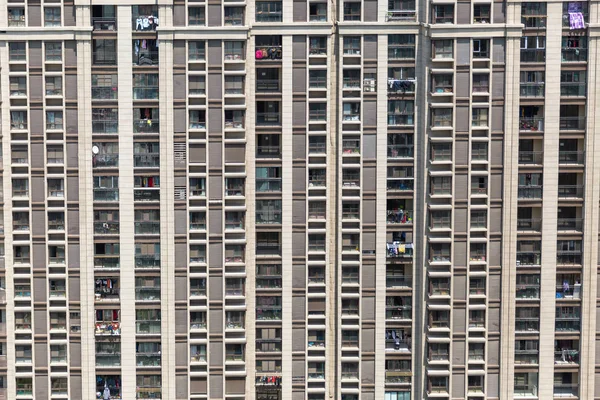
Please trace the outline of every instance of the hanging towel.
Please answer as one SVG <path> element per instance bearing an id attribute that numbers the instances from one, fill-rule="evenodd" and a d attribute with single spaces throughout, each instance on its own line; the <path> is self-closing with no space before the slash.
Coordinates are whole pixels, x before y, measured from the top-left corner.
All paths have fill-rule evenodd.
<path id="1" fill-rule="evenodd" d="M 583 13 L 579 12 L 570 12 L 569 15 L 570 25 L 570 29 L 573 30 L 580 29 L 584 29 L 585 25 Z"/>

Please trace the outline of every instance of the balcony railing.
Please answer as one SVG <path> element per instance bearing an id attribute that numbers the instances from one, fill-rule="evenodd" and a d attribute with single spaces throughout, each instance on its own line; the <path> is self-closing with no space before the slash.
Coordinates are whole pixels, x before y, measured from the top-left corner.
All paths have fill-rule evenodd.
<path id="1" fill-rule="evenodd" d="M 156 268 L 160 268 L 160 254 L 140 254 L 135 256 L 135 268 L 149 268 L 153 269 Z"/>
<path id="2" fill-rule="evenodd" d="M 93 64 L 96 65 L 116 65 L 117 63 L 117 59 L 116 52 L 109 53 L 108 51 L 105 52 L 103 51 L 99 52 L 93 52 Z"/>
<path id="3" fill-rule="evenodd" d="M 95 256 L 94 259 L 94 268 L 101 269 L 119 269 L 120 267 L 120 258 L 117 256 L 113 257 L 99 256 Z"/>
<path id="4" fill-rule="evenodd" d="M 543 164 L 543 152 L 541 151 L 519 151 L 518 155 L 519 157 L 519 164 L 539 165 Z"/>
<path id="5" fill-rule="evenodd" d="M 256 121 L 257 125 L 269 126 L 272 125 L 280 125 L 281 123 L 281 117 L 280 113 L 276 112 L 267 112 L 265 113 L 256 113 Z"/>
<path id="6" fill-rule="evenodd" d="M 412 158 L 414 155 L 414 145 L 391 145 L 387 144 L 387 154 L 388 158 Z"/>
<path id="7" fill-rule="evenodd" d="M 557 251 L 557 264 L 562 265 L 582 265 L 582 252 L 579 250 L 573 250 L 571 251 Z"/>
<path id="8" fill-rule="evenodd" d="M 255 50 L 256 60 L 262 61 L 277 60 L 282 60 L 282 46 L 256 46 Z M 260 57 L 259 55 L 260 52 Z"/>
<path id="9" fill-rule="evenodd" d="M 256 91 L 259 92 L 278 92 L 281 90 L 280 81 L 281 80 L 275 79 L 257 79 L 256 84 Z"/>
<path id="10" fill-rule="evenodd" d="M 388 179 L 387 182 L 387 190 L 392 191 L 412 191 L 414 187 L 414 182 L 413 178 L 402 178 L 400 179 Z"/>
<path id="11" fill-rule="evenodd" d="M 265 211 L 261 210 L 257 210 L 255 216 L 256 214 L 256 224 L 281 224 L 282 219 L 281 216 L 281 210 L 271 210 Z"/>
<path id="12" fill-rule="evenodd" d="M 540 63 L 545 62 L 545 49 L 520 49 L 520 63 Z"/>
<path id="13" fill-rule="evenodd" d="M 387 210 L 387 224 L 412 224 L 413 220 L 412 218 L 413 212 L 408 210 Z"/>
<path id="14" fill-rule="evenodd" d="M 559 151 L 559 164 L 584 164 L 585 152 L 583 151 Z"/>
<path id="15" fill-rule="evenodd" d="M 161 353 L 159 352 L 157 353 L 136 353 L 136 365 L 139 367 L 157 367 L 161 366 Z"/>
<path id="16" fill-rule="evenodd" d="M 154 235 L 160 234 L 160 221 L 135 221 L 135 234 Z"/>
<path id="17" fill-rule="evenodd" d="M 588 57 L 588 48 L 574 48 L 568 47 L 570 48 L 562 48 L 562 62 L 586 62 Z"/>
<path id="18" fill-rule="evenodd" d="M 97 321 L 95 325 L 95 335 L 110 335 L 108 336 L 117 335 L 121 334 L 120 326 L 120 322 L 116 321 L 109 322 L 103 321 Z"/>
<path id="19" fill-rule="evenodd" d="M 96 134 L 96 133 L 100 134 L 104 133 L 105 134 L 114 134 L 118 133 L 118 120 L 96 120 L 92 119 L 92 133 Z"/>
<path id="20" fill-rule="evenodd" d="M 137 54 L 133 54 L 133 64 L 140 66 L 150 66 L 158 64 L 159 60 L 159 51 L 144 51 Z"/>
<path id="21" fill-rule="evenodd" d="M 563 383 L 554 383 L 554 389 L 553 393 L 554 397 L 577 397 L 579 392 L 579 384 Z"/>
<path id="22" fill-rule="evenodd" d="M 147 321 L 136 321 L 136 334 L 142 334 L 157 335 L 161 333 L 161 320 L 149 320 Z"/>
<path id="23" fill-rule="evenodd" d="M 515 383 L 513 392 L 515 396 L 524 397 L 537 397 L 538 393 L 538 389 L 537 385 L 530 385 L 526 384 L 520 385 L 516 384 Z"/>
<path id="24" fill-rule="evenodd" d="M 94 188 L 93 196 L 95 201 L 111 202 L 120 200 L 119 199 L 119 189 L 101 188 Z"/>
<path id="25" fill-rule="evenodd" d="M 389 288 L 411 288 L 412 286 L 412 276 L 408 275 L 403 276 L 397 275 L 387 275 L 386 278 L 386 287 Z"/>
<path id="26" fill-rule="evenodd" d="M 576 117 L 560 117 L 560 121 L 559 130 L 585 130 L 586 122 L 586 117 L 574 116 Z"/>
<path id="27" fill-rule="evenodd" d="M 120 358 L 120 353 L 102 353 L 96 352 L 96 367 L 118 367 L 121 365 Z"/>
<path id="28" fill-rule="evenodd" d="M 119 288 L 107 288 L 100 290 L 96 289 L 95 294 L 95 300 L 98 301 L 103 301 L 118 300 L 119 298 Z"/>
<path id="29" fill-rule="evenodd" d="M 133 125 L 133 133 L 159 133 L 159 129 L 160 125 L 158 119 L 141 119 L 139 120 L 134 120 Z"/>
<path id="30" fill-rule="evenodd" d="M 581 299 L 581 283 L 574 284 L 571 282 L 568 286 L 563 284 L 561 286 L 557 281 L 556 290 L 556 299 Z"/>
<path id="31" fill-rule="evenodd" d="M 143 168 L 156 168 L 160 166 L 160 153 L 146 153 L 144 154 L 134 154 L 134 167 Z"/>
<path id="32" fill-rule="evenodd" d="M 416 18 L 416 11 L 414 10 L 388 10 L 386 17 L 386 21 L 388 22 L 401 21 L 414 21 Z"/>
<path id="33" fill-rule="evenodd" d="M 542 199 L 543 186 L 541 185 L 520 185 L 518 188 L 518 199 Z"/>
<path id="34" fill-rule="evenodd" d="M 393 126 L 413 126 L 414 124 L 414 115 L 412 114 L 390 113 L 388 113 L 388 125 Z"/>
<path id="35" fill-rule="evenodd" d="M 516 284 L 516 299 L 540 299 L 540 284 Z"/>
<path id="36" fill-rule="evenodd" d="M 118 91 L 117 86 L 108 87 L 106 86 L 92 86 L 92 100 L 116 100 L 118 96 Z"/>
<path id="37" fill-rule="evenodd" d="M 585 97 L 587 90 L 586 91 L 587 86 L 587 82 L 561 82 L 560 87 L 561 92 L 561 96 L 566 97 Z"/>
<path id="38" fill-rule="evenodd" d="M 94 168 L 101 168 L 118 167 L 119 154 L 99 154 L 93 156 L 92 161 Z"/>
<path id="39" fill-rule="evenodd" d="M 115 31 L 117 30 L 116 18 L 94 17 L 96 18 L 92 18 L 92 22 L 93 28 L 94 30 Z"/>
<path id="40" fill-rule="evenodd" d="M 257 148 L 257 157 L 262 158 L 279 158 L 281 154 L 280 146 L 272 146 L 258 145 Z"/>
<path id="41" fill-rule="evenodd" d="M 544 117 L 526 117 L 528 118 L 522 117 L 524 118 L 519 118 L 519 127 L 520 131 L 531 131 L 535 132 L 544 130 Z"/>
<path id="42" fill-rule="evenodd" d="M 539 266 L 541 263 L 541 251 L 526 252 L 528 251 L 517 251 L 517 266 Z"/>
<path id="43" fill-rule="evenodd" d="M 580 218 L 558 218 L 557 223 L 557 229 L 560 231 L 581 231 L 583 227 L 583 220 Z"/>
<path id="44" fill-rule="evenodd" d="M 538 232 L 541 230 L 542 220 L 539 218 L 529 218 L 523 219 L 519 218 L 521 219 L 517 219 L 517 230 L 520 231 L 533 231 Z"/>
<path id="45" fill-rule="evenodd" d="M 160 193 L 159 188 L 153 189 L 145 189 L 137 188 L 135 189 L 134 190 L 134 201 L 159 201 L 160 199 Z"/>
<path id="46" fill-rule="evenodd" d="M 520 97 L 544 97 L 545 93 L 545 83 L 520 83 Z"/>
<path id="47" fill-rule="evenodd" d="M 146 286 L 148 287 L 135 287 L 135 301 L 156 301 L 160 300 L 160 287 Z"/>
<path id="48" fill-rule="evenodd" d="M 409 352 L 411 351 L 411 343 L 410 339 L 401 339 L 397 338 L 395 339 L 391 338 L 393 339 L 386 339 L 385 344 L 385 349 L 389 351 L 389 350 Z"/>
<path id="49" fill-rule="evenodd" d="M 559 185 L 558 188 L 558 197 L 561 198 L 582 198 L 583 196 L 583 185 Z"/>
<path id="50" fill-rule="evenodd" d="M 566 364 L 579 364 L 579 351 L 575 349 L 563 349 L 559 351 L 555 351 L 555 364 L 563 365 Z"/>
<path id="51" fill-rule="evenodd" d="M 386 245 L 387 251 L 387 258 L 413 258 L 413 243 L 388 242 Z"/>
<path id="52" fill-rule="evenodd" d="M 95 221 L 94 224 L 94 234 L 107 235 L 119 234 L 119 222 L 109 221 Z"/>

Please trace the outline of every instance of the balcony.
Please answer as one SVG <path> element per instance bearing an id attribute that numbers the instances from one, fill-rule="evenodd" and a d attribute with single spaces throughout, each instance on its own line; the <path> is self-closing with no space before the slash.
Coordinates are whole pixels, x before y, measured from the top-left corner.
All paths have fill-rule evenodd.
<path id="1" fill-rule="evenodd" d="M 256 210 L 256 224 L 281 224 L 282 219 L 281 210 L 269 209 L 271 210 Z"/>
<path id="2" fill-rule="evenodd" d="M 158 352 L 152 352 L 136 353 L 136 367 L 161 367 L 161 355 L 160 351 Z"/>
<path id="3" fill-rule="evenodd" d="M 157 16 L 158 16 L 158 7 L 154 6 L 132 6 L 132 30 L 137 31 L 155 31 L 158 25 L 159 20 Z"/>
<path id="4" fill-rule="evenodd" d="M 386 287 L 389 289 L 402 288 L 406 289 L 412 287 L 412 275 L 386 275 Z"/>
<path id="5" fill-rule="evenodd" d="M 387 190 L 392 191 L 401 192 L 412 191 L 414 186 L 414 178 L 394 178 L 392 179 L 387 179 Z"/>
<path id="6" fill-rule="evenodd" d="M 159 188 L 153 189 L 145 189 L 135 188 L 134 191 L 134 201 L 139 201 L 143 202 L 148 201 L 159 201 L 160 199 L 160 193 Z"/>
<path id="7" fill-rule="evenodd" d="M 134 167 L 139 168 L 158 168 L 160 165 L 160 153 L 146 153 L 144 154 L 134 154 Z"/>
<path id="8" fill-rule="evenodd" d="M 545 83 L 520 83 L 520 97 L 544 97 L 545 93 Z"/>
<path id="9" fill-rule="evenodd" d="M 109 257 L 111 256 L 105 257 L 107 256 L 95 256 L 94 259 L 94 268 L 101 269 L 119 269 L 120 267 L 120 260 L 119 256 Z"/>
<path id="10" fill-rule="evenodd" d="M 159 53 L 157 50 L 153 51 L 147 50 L 136 52 L 132 55 L 132 61 L 134 65 L 139 66 L 148 66 L 157 65 L 159 61 Z"/>
<path id="11" fill-rule="evenodd" d="M 276 126 L 281 125 L 281 117 L 280 113 L 276 112 L 260 112 L 262 113 L 256 112 L 256 121 L 257 125 L 262 126 Z"/>
<path id="12" fill-rule="evenodd" d="M 412 306 L 386 306 L 386 312 L 385 316 L 386 320 L 396 320 L 394 321 L 403 320 L 412 320 Z"/>
<path id="13" fill-rule="evenodd" d="M 281 150 L 279 145 L 257 145 L 257 157 L 260 158 L 280 158 L 281 154 Z"/>
<path id="14" fill-rule="evenodd" d="M 277 93 L 281 91 L 280 80 L 278 79 L 256 79 L 256 93 Z"/>
<path id="15" fill-rule="evenodd" d="M 541 263 L 541 251 L 517 251 L 517 261 L 516 259 L 517 266 L 539 266 Z"/>
<path id="16" fill-rule="evenodd" d="M 560 123 L 559 128 L 561 131 L 570 130 L 585 130 L 586 126 L 586 117 L 579 116 L 565 117 L 560 116 Z"/>
<path id="17" fill-rule="evenodd" d="M 515 297 L 518 299 L 540 299 L 540 287 L 539 283 L 537 284 L 532 283 L 530 284 L 521 284 L 517 283 L 516 288 L 516 293 Z"/>
<path id="18" fill-rule="evenodd" d="M 94 31 L 117 31 L 116 17 L 92 17 L 92 25 Z"/>
<path id="19" fill-rule="evenodd" d="M 581 47 L 562 47 L 562 55 L 561 59 L 563 63 L 575 63 L 586 62 L 588 57 L 588 49 Z"/>
<path id="20" fill-rule="evenodd" d="M 415 92 L 416 80 L 414 79 L 400 79 L 388 78 L 388 94 L 407 94 Z"/>
<path id="21" fill-rule="evenodd" d="M 95 325 L 95 335 L 100 336 L 115 336 L 121 334 L 120 321 L 97 321 Z"/>
<path id="22" fill-rule="evenodd" d="M 583 196 L 584 189 L 583 185 L 564 185 L 558 184 L 558 199 L 571 198 L 582 198 Z"/>
<path id="23" fill-rule="evenodd" d="M 557 264 L 562 265 L 582 265 L 582 250 L 558 250 L 557 253 Z"/>
<path id="24" fill-rule="evenodd" d="M 414 147 L 415 146 L 411 145 L 387 144 L 387 158 L 414 158 Z"/>
<path id="25" fill-rule="evenodd" d="M 135 221 L 135 234 L 148 235 L 156 235 L 160 234 L 160 221 Z"/>
<path id="26" fill-rule="evenodd" d="M 118 134 L 118 120 L 111 119 L 107 120 L 96 119 L 92 118 L 92 133 L 97 134 Z"/>
<path id="27" fill-rule="evenodd" d="M 386 17 L 386 22 L 396 22 L 401 21 L 399 22 L 415 21 L 416 17 L 416 12 L 414 8 L 414 2 L 413 5 L 412 10 L 388 10 Z"/>
<path id="28" fill-rule="evenodd" d="M 145 269 L 153 269 L 160 268 L 160 254 L 135 254 L 135 267 Z"/>
<path id="29" fill-rule="evenodd" d="M 117 154 L 98 154 L 92 156 L 92 164 L 93 168 L 111 168 L 118 167 L 119 155 Z"/>
<path id="30" fill-rule="evenodd" d="M 387 258 L 413 258 L 413 243 L 404 243 L 395 241 L 393 242 L 389 242 L 386 244 L 387 252 Z"/>
<path id="31" fill-rule="evenodd" d="M 265 46 L 255 46 L 255 57 L 257 61 L 276 61 L 282 59 L 282 45 L 277 45 Z"/>
<path id="32" fill-rule="evenodd" d="M 517 231 L 524 231 L 541 232 L 542 220 L 541 218 L 520 218 L 518 219 L 517 220 Z"/>
<path id="33" fill-rule="evenodd" d="M 161 331 L 161 320 L 142 320 L 135 322 L 136 328 L 136 334 L 159 335 L 160 335 Z"/>
<path id="34" fill-rule="evenodd" d="M 580 283 L 574 283 L 566 281 L 561 284 L 558 284 L 561 282 L 557 282 L 556 289 L 556 299 L 567 299 L 565 300 L 574 299 L 576 300 L 581 298 L 581 292 L 582 288 Z"/>
<path id="35" fill-rule="evenodd" d="M 112 235 L 119 234 L 119 222 L 111 221 L 94 221 L 94 233 L 101 235 Z"/>
<path id="36" fill-rule="evenodd" d="M 563 165 L 566 164 L 572 164 L 583 165 L 585 158 L 585 151 L 563 151 L 559 150 L 559 164 Z"/>
<path id="37" fill-rule="evenodd" d="M 531 49 L 520 49 L 520 63 L 541 63 L 545 62 L 545 49 L 538 49 L 535 48 Z"/>
<path id="38" fill-rule="evenodd" d="M 158 119 L 141 119 L 137 120 L 134 120 L 133 125 L 133 133 L 159 133 L 160 124 Z"/>
<path id="39" fill-rule="evenodd" d="M 391 210 L 387 210 L 387 224 L 413 224 L 413 212 L 409 210 L 401 209 L 395 209 Z"/>
<path id="40" fill-rule="evenodd" d="M 92 100 L 116 100 L 118 97 L 118 88 L 115 84 L 115 86 L 92 86 Z"/>
<path id="41" fill-rule="evenodd" d="M 96 361 L 95 363 L 96 367 L 119 367 L 121 364 L 120 356 L 120 352 L 107 353 L 101 352 L 96 351 Z"/>
<path id="42" fill-rule="evenodd" d="M 105 202 L 114 202 L 119 200 L 119 189 L 103 188 L 94 188 L 93 193 L 94 201 Z"/>
<path id="43" fill-rule="evenodd" d="M 579 384 L 563 383 L 554 383 L 554 389 L 553 393 L 554 397 L 565 397 L 570 398 L 568 397 L 577 398 L 578 396 L 579 390 Z"/>
<path id="44" fill-rule="evenodd" d="M 518 185 L 518 199 L 529 200 L 534 200 L 542 198 L 543 189 L 543 185 Z"/>
<path id="45" fill-rule="evenodd" d="M 117 66 L 117 57 L 116 52 L 114 49 L 111 51 L 96 51 L 92 53 L 93 57 L 93 65 L 100 66 Z"/>
<path id="46" fill-rule="evenodd" d="M 557 227 L 558 231 L 574 231 L 581 232 L 583 227 L 583 220 L 580 218 L 558 218 L 557 223 Z"/>
<path id="47" fill-rule="evenodd" d="M 135 301 L 156 301 L 160 300 L 160 290 L 161 292 L 160 286 L 136 286 L 135 291 Z"/>
<path id="48" fill-rule="evenodd" d="M 520 117 L 519 120 L 519 127 L 520 131 L 527 132 L 536 132 L 544 130 L 544 117 Z"/>
<path id="49" fill-rule="evenodd" d="M 388 113 L 388 125 L 391 126 L 414 126 L 414 114 L 396 113 Z"/>
<path id="50" fill-rule="evenodd" d="M 580 359 L 579 350 L 575 349 L 568 348 L 564 348 L 555 352 L 555 356 L 554 361 L 555 365 L 567 366 L 568 365 L 579 365 Z"/>
<path id="51" fill-rule="evenodd" d="M 560 87 L 560 92 L 562 97 L 585 97 L 587 92 L 587 82 L 561 82 Z"/>

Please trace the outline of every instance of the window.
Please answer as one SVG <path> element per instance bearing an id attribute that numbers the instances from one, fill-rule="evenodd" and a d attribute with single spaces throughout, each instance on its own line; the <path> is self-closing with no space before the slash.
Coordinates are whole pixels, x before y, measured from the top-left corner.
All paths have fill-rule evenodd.
<path id="1" fill-rule="evenodd" d="M 9 43 L 9 61 L 26 61 L 26 43 L 24 42 L 13 42 Z"/>
<path id="2" fill-rule="evenodd" d="M 360 115 L 361 117 L 360 108 L 360 103 L 356 102 L 357 103 L 344 102 L 343 105 L 343 121 L 360 121 Z"/>
<path id="3" fill-rule="evenodd" d="M 118 81 L 117 74 L 92 74 L 92 100 L 110 100 L 117 99 L 118 91 Z"/>
<path id="4" fill-rule="evenodd" d="M 205 8 L 203 7 L 189 7 L 188 10 L 188 25 L 191 26 L 196 26 L 205 25 Z"/>
<path id="5" fill-rule="evenodd" d="M 475 3 L 474 6 L 473 17 L 474 15 L 473 22 L 476 23 L 490 23 L 491 21 L 490 13 L 491 7 L 489 4 L 479 4 Z"/>
<path id="6" fill-rule="evenodd" d="M 545 62 L 545 36 L 525 36 L 521 38 L 520 47 L 520 52 L 521 62 Z"/>
<path id="7" fill-rule="evenodd" d="M 256 1 L 256 11 L 255 18 L 256 22 L 282 22 L 282 1 Z"/>
<path id="8" fill-rule="evenodd" d="M 490 46 L 490 40 L 488 39 L 474 39 L 473 42 L 473 58 L 476 59 L 485 59 L 489 58 L 490 54 L 489 52 Z"/>
<path id="9" fill-rule="evenodd" d="M 44 27 L 54 27 L 61 26 L 61 7 L 44 7 Z"/>
<path id="10" fill-rule="evenodd" d="M 327 18 L 327 3 L 316 3 L 314 2 L 309 4 L 309 21 L 314 22 L 325 22 Z"/>
<path id="11" fill-rule="evenodd" d="M 188 59 L 191 61 L 200 61 L 205 59 L 205 41 L 188 41 Z"/>
<path id="12" fill-rule="evenodd" d="M 361 2 L 355 2 L 345 1 L 344 4 L 343 13 L 344 17 L 344 21 L 361 21 L 361 6 L 362 6 Z"/>
<path id="13" fill-rule="evenodd" d="M 431 93 L 453 93 L 453 74 L 432 74 L 431 79 Z"/>
<path id="14" fill-rule="evenodd" d="M 245 42 L 239 41 L 224 41 L 224 60 L 245 60 Z M 204 51 L 202 53 L 204 56 Z"/>
<path id="15" fill-rule="evenodd" d="M 521 5 L 521 23 L 527 28 L 542 28 L 546 27 L 547 6 L 545 2 L 523 2 Z"/>
<path id="16" fill-rule="evenodd" d="M 433 46 L 432 55 L 434 59 L 453 59 L 453 40 L 433 40 L 432 42 Z"/>
<path id="17" fill-rule="evenodd" d="M 343 54 L 346 55 L 360 55 L 361 53 L 361 39 L 360 37 L 350 36 L 345 36 L 343 42 Z"/>
<path id="18" fill-rule="evenodd" d="M 430 262 L 450 262 L 450 257 L 451 247 L 449 243 L 430 243 L 429 248 L 429 256 Z"/>
<path id="19" fill-rule="evenodd" d="M 319 70 L 309 69 L 309 88 L 313 89 L 320 88 L 327 88 L 327 70 Z"/>
<path id="20" fill-rule="evenodd" d="M 205 180 L 206 182 L 205 178 L 198 178 L 190 177 L 189 180 L 189 184 L 190 196 L 193 197 L 199 196 L 201 197 L 206 195 Z"/>
<path id="21" fill-rule="evenodd" d="M 451 161 L 452 157 L 452 143 L 431 143 L 430 148 L 430 158 L 432 162 L 447 161 Z"/>
<path id="22" fill-rule="evenodd" d="M 27 77 L 23 76 L 24 77 L 10 77 L 10 96 L 16 97 L 19 96 L 27 96 Z"/>
<path id="23" fill-rule="evenodd" d="M 326 37 L 318 36 L 311 36 L 309 39 L 309 55 L 327 55 L 327 41 Z"/>
<path id="24" fill-rule="evenodd" d="M 29 187 L 28 183 L 29 183 L 28 179 L 16 179 L 16 178 L 12 180 L 12 196 L 15 197 L 28 197 L 28 187 Z"/>
<path id="25" fill-rule="evenodd" d="M 62 130 L 63 128 L 63 112 L 61 111 L 47 111 L 46 114 L 46 129 L 49 130 Z"/>
<path id="26" fill-rule="evenodd" d="M 454 5 L 450 4 L 438 4 L 432 6 L 433 10 L 432 11 L 432 19 L 431 23 L 436 24 L 450 24 L 454 23 Z"/>
<path id="27" fill-rule="evenodd" d="M 206 345 L 201 345 L 197 344 L 199 345 L 190 345 L 190 360 L 192 363 L 197 362 L 206 362 L 207 358 L 206 357 L 207 353 L 206 352 Z"/>
<path id="28" fill-rule="evenodd" d="M 388 35 L 388 57 L 390 60 L 409 59 L 415 59 L 415 48 L 416 42 L 415 35 L 396 34 L 394 35 Z"/>
<path id="29" fill-rule="evenodd" d="M 47 62 L 50 61 L 61 61 L 62 59 L 62 43 L 60 42 L 46 42 L 45 45 L 45 59 Z"/>
<path id="30" fill-rule="evenodd" d="M 388 125 L 395 126 L 412 126 L 414 123 L 414 102 L 410 100 L 388 100 Z"/>
<path id="31" fill-rule="evenodd" d="M 562 62 L 581 62 L 587 60 L 587 52 L 588 48 L 587 37 L 581 36 L 562 36 Z"/>
<path id="32" fill-rule="evenodd" d="M 471 243 L 470 246 L 470 261 L 480 262 L 481 261 L 486 261 L 486 250 L 487 248 L 486 243 Z"/>
<path id="33" fill-rule="evenodd" d="M 281 167 L 256 167 L 256 192 L 281 192 Z"/>
<path id="34" fill-rule="evenodd" d="M 432 108 L 430 113 L 431 117 L 430 126 L 433 127 L 451 127 L 453 122 L 453 110 L 450 108 Z"/>
<path id="35" fill-rule="evenodd" d="M 488 127 L 489 123 L 488 122 L 488 109 L 486 108 L 473 108 L 472 111 L 472 127 Z"/>
<path id="36" fill-rule="evenodd" d="M 477 295 L 484 296 L 486 293 L 486 278 L 484 277 L 471 277 L 469 280 L 469 294 L 470 296 Z"/>
<path id="37" fill-rule="evenodd" d="M 474 195 L 487 195 L 488 177 L 486 176 L 472 176 L 471 179 L 471 194 Z"/>
<path id="38" fill-rule="evenodd" d="M 47 150 L 47 158 L 48 164 L 63 164 L 64 162 L 64 153 L 63 146 L 61 145 L 48 145 Z"/>
<path id="39" fill-rule="evenodd" d="M 63 231 L 65 228 L 65 216 L 64 212 L 48 212 L 48 230 L 52 230 Z"/>
<path id="40" fill-rule="evenodd" d="M 225 76 L 225 80 L 224 84 L 225 88 L 225 94 L 244 94 L 245 82 L 245 76 Z"/>
<path id="41" fill-rule="evenodd" d="M 48 187 L 48 197 L 53 198 L 64 198 L 64 180 L 59 178 L 57 179 L 48 179 L 47 183 Z"/>
<path id="42" fill-rule="evenodd" d="M 472 210 L 471 213 L 471 219 L 470 228 L 472 229 L 487 228 L 487 211 L 485 210 Z"/>
<path id="43" fill-rule="evenodd" d="M 452 177 L 448 176 L 435 176 L 430 178 L 430 195 L 448 195 L 452 193 Z"/>
<path id="44" fill-rule="evenodd" d="M 473 74 L 473 93 L 489 93 L 489 74 Z"/>
<path id="45" fill-rule="evenodd" d="M 189 113 L 189 129 L 206 129 L 205 115 L 205 111 L 203 110 L 190 110 Z"/>
<path id="46" fill-rule="evenodd" d="M 62 94 L 62 77 L 54 76 L 46 76 L 45 80 L 46 88 L 46 95 L 49 96 L 61 96 Z"/>
<path id="47" fill-rule="evenodd" d="M 446 343 L 429 343 L 428 348 L 428 361 L 444 361 L 448 360 L 449 354 L 449 345 Z"/>
<path id="48" fill-rule="evenodd" d="M 159 81 L 158 74 L 133 74 L 133 100 L 155 100 L 159 98 Z"/>
<path id="49" fill-rule="evenodd" d="M 25 18 L 25 9 L 23 8 L 17 8 L 9 7 L 8 10 L 8 26 L 11 27 L 22 27 L 26 25 Z"/>
<path id="50" fill-rule="evenodd" d="M 430 210 L 430 225 L 432 229 L 451 229 L 451 210 Z"/>
<path id="51" fill-rule="evenodd" d="M 430 376 L 428 382 L 428 392 L 433 394 L 436 393 L 448 393 L 448 377 L 442 376 Z"/>
<path id="52" fill-rule="evenodd" d="M 476 161 L 487 161 L 488 157 L 488 146 L 487 142 L 472 142 L 471 160 Z"/>
<path id="53" fill-rule="evenodd" d="M 224 26 L 235 26 L 244 25 L 244 7 L 224 7 Z"/>

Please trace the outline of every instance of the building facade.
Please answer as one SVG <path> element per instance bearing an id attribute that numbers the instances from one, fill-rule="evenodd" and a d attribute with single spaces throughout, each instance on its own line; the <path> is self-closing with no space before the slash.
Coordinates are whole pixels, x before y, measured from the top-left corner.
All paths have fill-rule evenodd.
<path id="1" fill-rule="evenodd" d="M 600 2 L 572 2 L 363 0 L 330 2 L 323 0 L 191 0 L 157 1 L 12 0 L 0 2 L 1 189 L 0 326 L 0 399 L 105 399 L 350 400 L 600 398 L 600 362 L 596 306 L 600 195 L 595 181 L 600 174 L 600 141 L 595 141 L 599 52 Z"/>

